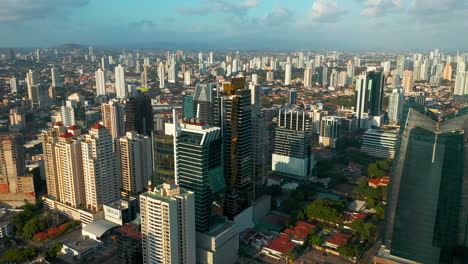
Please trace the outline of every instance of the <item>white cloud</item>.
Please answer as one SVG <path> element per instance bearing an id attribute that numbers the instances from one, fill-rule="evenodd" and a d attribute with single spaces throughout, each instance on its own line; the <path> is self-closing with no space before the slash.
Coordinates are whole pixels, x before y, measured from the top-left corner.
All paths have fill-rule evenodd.
<path id="1" fill-rule="evenodd" d="M 238 2 L 229 0 L 204 0 L 206 5 L 202 6 L 182 7 L 177 7 L 177 11 L 183 14 L 188 15 L 205 15 L 210 12 L 226 13 L 233 14 L 239 16 L 244 16 L 248 10 L 260 6 L 260 0 L 247 0 Z"/>
<path id="2" fill-rule="evenodd" d="M 274 26 L 283 25 L 290 22 L 294 20 L 294 12 L 293 10 L 283 6 L 281 4 L 277 3 L 271 12 L 270 12 L 264 16 L 262 20 L 263 24 L 270 26 Z"/>
<path id="3" fill-rule="evenodd" d="M 365 3 L 365 7 L 362 11 L 361 14 L 367 16 L 377 16 L 397 10 L 404 7 L 405 4 L 403 0 L 366 0 Z"/>
<path id="4" fill-rule="evenodd" d="M 66 9 L 80 7 L 89 3 L 89 0 L 0 0 L 0 21 L 10 21 L 31 20 L 36 19 L 45 18 L 55 13 L 57 13 Z"/>
<path id="5" fill-rule="evenodd" d="M 337 1 L 331 0 L 316 0 L 312 5 L 309 14 L 311 19 L 324 22 L 332 22 L 338 20 L 339 17 L 347 12 L 348 9 L 343 5 L 339 4 Z"/>

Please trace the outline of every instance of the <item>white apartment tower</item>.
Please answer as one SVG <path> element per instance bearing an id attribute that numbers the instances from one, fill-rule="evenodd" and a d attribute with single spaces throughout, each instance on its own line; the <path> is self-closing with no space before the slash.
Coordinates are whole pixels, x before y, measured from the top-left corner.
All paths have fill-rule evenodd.
<path id="1" fill-rule="evenodd" d="M 98 69 L 95 73 L 96 87 L 96 93 L 98 96 L 101 95 L 106 95 L 106 91 L 105 82 L 106 78 L 105 77 L 105 73 L 102 69 Z"/>
<path id="2" fill-rule="evenodd" d="M 51 68 L 52 85 L 53 87 L 57 87 L 61 86 L 61 81 L 60 74 L 58 69 L 54 67 Z"/>
<path id="3" fill-rule="evenodd" d="M 119 65 L 115 67 L 115 86 L 117 98 L 126 98 L 128 97 L 128 93 L 127 88 L 125 84 L 125 70 L 123 66 L 119 64 Z"/>
<path id="4" fill-rule="evenodd" d="M 196 263 L 196 257 L 195 216 L 195 199 L 193 193 L 180 188 L 174 185 L 164 184 L 140 195 L 140 206 L 143 260 L 144 264 L 162 263 L 167 264 L 189 264 Z"/>
<path id="5" fill-rule="evenodd" d="M 101 107 L 103 125 L 110 130 L 111 137 L 115 139 L 119 138 L 125 135 L 125 124 L 124 115 L 125 113 L 124 106 L 117 101 L 119 100 L 113 99 L 106 103 L 102 104 Z"/>
<path id="6" fill-rule="evenodd" d="M 118 165 L 117 155 L 113 150 L 112 138 L 108 130 L 98 122 L 91 129 L 87 135 L 84 135 L 82 142 L 82 154 L 83 170 L 85 177 L 84 184 L 85 182 L 86 204 L 88 209 L 97 211 L 102 209 L 103 204 L 117 200 L 120 196 L 120 169 Z"/>
<path id="7" fill-rule="evenodd" d="M 286 85 L 290 85 L 291 83 L 291 72 L 292 70 L 290 62 L 289 64 L 288 62 L 285 66 L 285 79 L 284 84 Z"/>
<path id="8" fill-rule="evenodd" d="M 147 136 L 138 135 L 136 131 L 127 132 L 125 137 L 121 137 L 119 140 L 119 150 L 122 178 L 122 190 L 125 192 L 134 194 L 143 192 L 148 185 L 148 182 L 151 178 L 153 172 L 152 167 L 152 147 L 151 138 Z"/>

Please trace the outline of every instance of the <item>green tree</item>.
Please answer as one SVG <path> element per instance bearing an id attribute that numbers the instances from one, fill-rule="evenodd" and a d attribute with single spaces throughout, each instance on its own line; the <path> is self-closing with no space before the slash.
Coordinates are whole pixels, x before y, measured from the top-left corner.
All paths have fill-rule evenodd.
<path id="1" fill-rule="evenodd" d="M 378 178 L 383 177 L 385 176 L 385 172 L 378 167 L 376 163 L 372 163 L 371 165 L 370 163 L 367 172 L 368 170 L 368 176 L 371 177 Z"/>
<path id="2" fill-rule="evenodd" d="M 20 262 L 32 259 L 34 257 L 37 255 L 37 249 L 32 247 L 27 247 L 29 248 L 13 248 L 8 250 L 0 257 L 0 261 L 3 262 L 13 262 L 20 261 Z"/>
<path id="3" fill-rule="evenodd" d="M 377 231 L 377 229 L 376 225 L 370 222 L 366 222 L 360 219 L 356 219 L 358 220 L 355 220 L 349 225 L 353 231 L 353 234 L 360 237 L 362 239 L 367 240 L 373 237 Z"/>
<path id="4" fill-rule="evenodd" d="M 316 245 L 314 246 L 322 246 L 325 241 L 324 237 L 319 235 L 312 235 L 310 238 L 310 245 L 312 246 Z"/>
<path id="5" fill-rule="evenodd" d="M 318 199 L 313 202 L 305 208 L 304 212 L 309 218 L 320 219 L 324 221 L 329 222 L 339 223 L 343 221 L 343 216 L 342 212 L 344 209 L 344 203 L 332 201 L 328 199 Z"/>
<path id="6" fill-rule="evenodd" d="M 359 255 L 360 251 L 360 249 L 355 245 L 351 245 L 346 244 L 339 246 L 337 250 L 341 255 L 346 257 L 349 258 L 357 257 Z"/>
<path id="7" fill-rule="evenodd" d="M 31 240 L 35 234 L 45 229 L 46 227 L 46 225 L 41 221 L 37 218 L 32 218 L 34 219 L 29 220 L 24 226 L 22 230 L 22 238 L 26 240 Z"/>

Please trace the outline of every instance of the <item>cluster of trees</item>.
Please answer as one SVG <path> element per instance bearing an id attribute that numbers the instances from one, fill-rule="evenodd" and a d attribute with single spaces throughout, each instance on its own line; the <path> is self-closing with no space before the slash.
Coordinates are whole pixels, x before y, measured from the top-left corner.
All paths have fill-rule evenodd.
<path id="1" fill-rule="evenodd" d="M 385 160 L 377 161 L 374 163 L 369 164 L 367 171 L 368 176 L 374 178 L 378 178 L 386 176 L 389 171 L 390 171 L 392 164 L 393 160 L 391 159 L 387 159 Z"/>
<path id="2" fill-rule="evenodd" d="M 368 240 L 373 238 L 376 235 L 377 231 L 377 226 L 373 223 L 368 221 L 368 222 L 365 221 L 360 219 L 356 219 L 348 226 L 353 229 L 352 230 L 353 235 L 357 236 L 364 240 Z"/>
<path id="3" fill-rule="evenodd" d="M 283 96 L 279 98 L 271 99 L 267 96 L 262 96 L 260 100 L 262 108 L 263 107 L 264 107 L 268 108 L 273 106 L 274 105 L 283 105 L 287 104 L 288 100 L 288 97 L 285 97 Z"/>
<path id="4" fill-rule="evenodd" d="M 344 202 L 333 201 L 325 198 L 326 199 L 318 199 L 313 202 L 305 208 L 304 212 L 307 217 L 333 223 L 340 223 L 344 221 L 344 217 L 342 212 L 345 210 L 346 206 Z"/>
<path id="5" fill-rule="evenodd" d="M 33 204 L 26 202 L 26 204 L 20 207 L 23 211 L 13 216 L 11 220 L 15 224 L 16 228 L 16 236 L 26 240 L 31 240 L 35 233 L 39 232 L 45 229 L 46 227 L 45 223 L 36 216 L 42 211 L 42 204 L 38 203 L 39 204 Z"/>
<path id="6" fill-rule="evenodd" d="M 360 246 L 355 244 L 342 244 L 344 245 L 339 246 L 337 250 L 341 255 L 346 257 L 349 258 L 353 258 L 359 256 L 362 250 Z"/>
<path id="7" fill-rule="evenodd" d="M 63 246 L 63 244 L 59 242 L 56 242 L 49 250 L 44 252 L 42 255 L 44 258 L 50 262 L 54 260 L 56 258 L 58 251 L 59 253 Z"/>
<path id="8" fill-rule="evenodd" d="M 339 96 L 341 97 L 332 98 L 328 99 L 327 102 L 345 107 L 353 107 L 355 104 L 355 97 L 353 96 Z"/>
<path id="9" fill-rule="evenodd" d="M 315 194 L 316 187 L 312 184 L 301 184 L 294 190 L 289 192 L 288 199 L 282 202 L 282 205 L 286 212 L 296 216 L 297 219 L 302 220 L 305 218 L 300 216 L 302 209 L 306 205 L 308 201 L 310 201 Z"/>
<path id="10" fill-rule="evenodd" d="M 18 261 L 21 262 L 33 259 L 37 254 L 37 249 L 33 247 L 28 247 L 24 248 L 13 248 L 8 250 L 0 257 L 0 261 L 8 263 L 9 262 L 14 262 Z"/>

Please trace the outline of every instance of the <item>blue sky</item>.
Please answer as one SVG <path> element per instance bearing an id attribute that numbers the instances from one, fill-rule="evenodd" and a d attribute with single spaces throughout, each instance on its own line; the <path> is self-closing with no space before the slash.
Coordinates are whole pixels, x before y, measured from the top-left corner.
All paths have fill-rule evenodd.
<path id="1" fill-rule="evenodd" d="M 88 45 L 117 46 L 149 45 L 160 42 L 198 47 L 217 48 L 235 48 L 322 49 L 355 50 L 405 50 L 439 48 L 451 50 L 468 50 L 468 0 L 462 0 L 0 0 L 0 47 L 20 46 L 25 47 L 51 46 L 67 43 L 78 43 Z"/>

